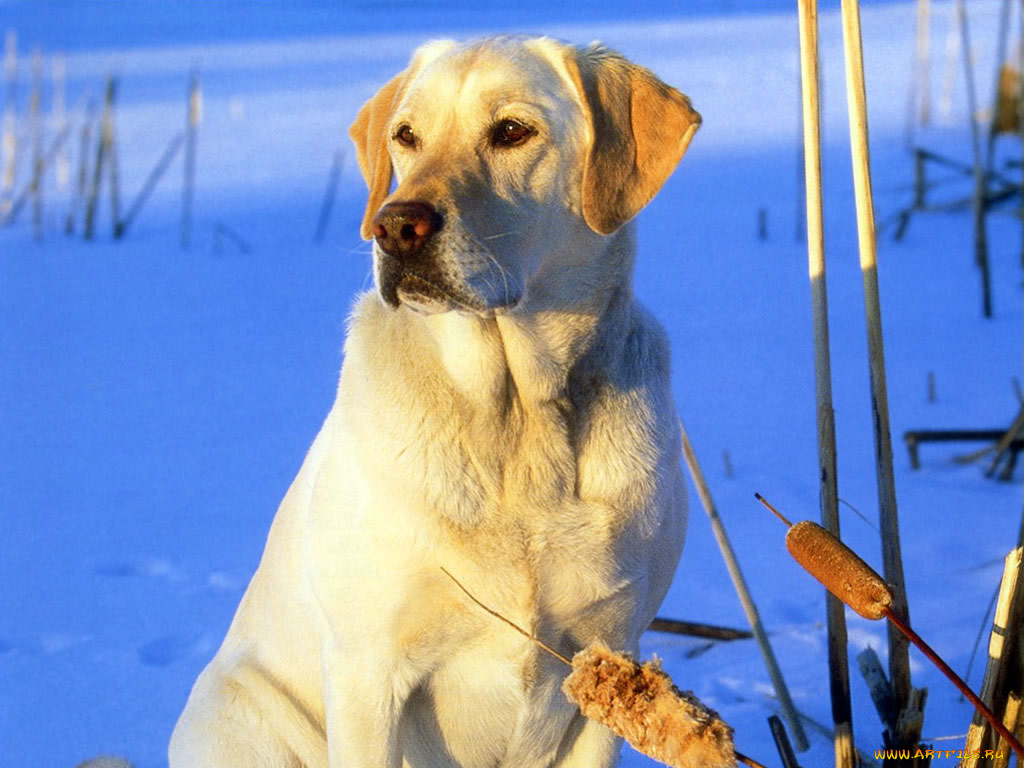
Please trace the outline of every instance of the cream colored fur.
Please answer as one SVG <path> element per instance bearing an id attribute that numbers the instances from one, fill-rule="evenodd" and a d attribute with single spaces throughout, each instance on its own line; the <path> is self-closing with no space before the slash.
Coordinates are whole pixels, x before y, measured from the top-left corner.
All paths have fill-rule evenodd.
<path id="1" fill-rule="evenodd" d="M 351 130 L 370 192 L 363 233 L 368 236 L 377 210 L 385 201 L 426 201 L 445 216 L 433 248 L 443 281 L 430 296 L 405 286 L 395 309 L 373 291 L 361 297 L 352 313 L 336 402 L 274 520 L 264 555 L 219 652 L 197 681 L 170 743 L 170 768 L 400 768 L 607 768 L 616 762 L 620 743 L 606 728 L 583 719 L 559 691 L 567 669 L 468 601 L 440 569 L 449 569 L 482 600 L 570 656 L 592 640 L 633 652 L 671 582 L 684 539 L 687 510 L 676 415 L 670 392 L 668 347 L 661 326 L 632 298 L 633 216 L 652 197 L 681 157 L 700 119 L 684 97 L 646 71 L 599 47 L 578 49 L 546 39 L 499 38 L 470 44 L 432 43 L 364 107 Z M 517 119 L 535 131 L 521 146 L 497 148 L 488 140 L 497 121 Z M 416 134 L 417 147 L 405 147 L 393 137 L 404 124 Z M 376 274 L 388 256 L 375 246 Z"/>

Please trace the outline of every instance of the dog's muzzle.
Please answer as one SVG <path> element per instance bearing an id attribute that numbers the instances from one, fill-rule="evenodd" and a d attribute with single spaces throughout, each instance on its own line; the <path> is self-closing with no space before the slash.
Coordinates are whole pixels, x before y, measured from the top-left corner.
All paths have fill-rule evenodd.
<path id="1" fill-rule="evenodd" d="M 493 257 L 482 258 L 478 252 L 464 250 L 467 245 L 449 231 L 441 232 L 445 225 L 444 215 L 433 206 L 423 201 L 388 202 L 379 211 L 371 224 L 379 259 L 377 266 L 378 289 L 384 301 L 395 309 L 403 303 L 418 312 L 433 313 L 453 310 L 477 313 L 487 313 L 516 306 L 521 296 L 521 290 L 509 291 L 510 282 Z M 463 261 L 484 262 L 487 269 L 481 274 L 477 265 L 467 271 Z M 494 285 L 504 286 L 504 295 L 492 295 Z M 477 284 L 481 279 L 488 290 L 482 291 Z"/>
<path id="2" fill-rule="evenodd" d="M 421 201 L 390 202 L 382 207 L 373 220 L 372 233 L 382 257 L 379 268 L 379 289 L 385 302 L 396 308 L 400 303 L 399 290 L 404 297 L 413 299 L 416 304 L 446 303 L 446 281 L 438 263 L 434 236 L 444 227 L 444 219 L 432 205 Z"/>
<path id="3" fill-rule="evenodd" d="M 394 202 L 384 205 L 374 218 L 372 225 L 373 235 L 379 246 L 388 256 L 405 261 L 416 259 L 424 250 L 435 233 L 443 228 L 443 219 L 434 207 L 424 202 L 414 201 L 412 202 Z"/>

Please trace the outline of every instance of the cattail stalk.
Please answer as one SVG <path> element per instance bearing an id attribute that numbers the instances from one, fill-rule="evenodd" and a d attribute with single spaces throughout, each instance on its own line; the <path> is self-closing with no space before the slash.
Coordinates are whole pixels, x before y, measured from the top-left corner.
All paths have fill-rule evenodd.
<path id="1" fill-rule="evenodd" d="M 918 101 L 918 119 L 921 125 L 926 125 L 930 122 L 931 102 L 931 82 L 930 71 L 931 67 L 930 44 L 930 0 L 917 0 L 917 61 Z"/>
<path id="2" fill-rule="evenodd" d="M 999 113 L 998 104 L 1002 78 L 1003 67 L 1007 59 L 1007 53 L 1009 33 L 1010 10 L 1011 6 L 1010 0 L 1002 0 L 999 21 L 995 67 L 994 88 L 993 93 L 996 101 L 991 116 L 986 144 L 984 171 L 987 179 L 994 169 L 995 144 L 997 133 Z"/>
<path id="3" fill-rule="evenodd" d="M 1013 647 L 1012 639 L 1015 626 L 1019 626 L 1021 622 L 1021 592 L 1024 588 L 1021 582 L 1024 548 L 1019 546 L 1006 557 L 997 597 L 992 627 L 989 640 L 986 668 L 980 691 L 980 698 L 991 706 L 1005 688 L 1006 672 L 1011 663 Z M 977 715 L 969 728 L 966 747 L 970 752 L 981 747 L 985 733 L 984 723 Z M 1011 723 L 1008 728 L 1014 729 Z"/>
<path id="4" fill-rule="evenodd" d="M 842 0 L 841 4 L 853 173 L 855 193 L 859 252 L 865 303 L 873 425 L 876 452 L 876 473 L 883 544 L 883 563 L 886 580 L 893 585 L 894 610 L 904 616 L 909 615 L 903 573 L 894 476 L 877 265 L 877 250 L 870 171 L 866 95 L 859 7 L 857 0 Z M 911 689 L 908 642 L 898 631 L 889 627 L 889 670 L 897 711 L 902 713 L 910 701 Z M 896 723 L 889 723 L 897 747 L 910 740 L 909 734 L 897 734 Z"/>
<path id="5" fill-rule="evenodd" d="M 956 8 L 952 4 L 949 8 L 950 16 L 947 31 L 945 45 L 945 60 L 941 93 L 939 105 L 940 112 L 943 122 L 948 123 L 952 119 L 953 103 L 953 95 L 956 67 L 956 60 L 958 56 L 960 36 L 959 25 L 959 16 Z"/>
<path id="6" fill-rule="evenodd" d="M 821 156 L 817 0 L 799 0 L 800 43 L 808 256 L 812 296 L 818 455 L 819 459 L 819 496 L 821 520 L 828 530 L 839 536 L 839 524 L 835 422 L 832 393 L 824 237 Z M 829 676 L 834 735 L 836 768 L 852 768 L 856 761 L 853 744 L 849 670 L 847 658 L 847 633 L 844 611 L 837 599 L 826 594 Z"/>

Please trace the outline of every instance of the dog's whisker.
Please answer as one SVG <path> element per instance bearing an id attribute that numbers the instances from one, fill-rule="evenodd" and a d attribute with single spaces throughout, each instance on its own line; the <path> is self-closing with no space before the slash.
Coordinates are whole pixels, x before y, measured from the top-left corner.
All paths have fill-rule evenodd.
<path id="1" fill-rule="evenodd" d="M 509 277 L 507 271 L 485 247 L 481 252 L 485 257 L 494 267 L 503 280 L 504 296 L 504 301 L 507 305 L 511 300 L 509 286 Z M 493 290 L 493 286 L 487 286 Z"/>
<path id="2" fill-rule="evenodd" d="M 364 276 L 361 286 L 361 292 L 366 292 L 369 288 L 374 282 L 374 278 L 372 266 L 367 271 Z"/>
<path id="3" fill-rule="evenodd" d="M 359 247 L 346 249 L 339 246 L 335 249 L 340 253 L 341 253 L 347 256 L 357 255 L 364 256 L 372 256 L 373 253 L 372 248 L 365 248 Z"/>
<path id="4" fill-rule="evenodd" d="M 483 237 L 480 239 L 487 241 L 501 238 L 518 234 L 518 230 L 511 230 L 504 232 Z"/>

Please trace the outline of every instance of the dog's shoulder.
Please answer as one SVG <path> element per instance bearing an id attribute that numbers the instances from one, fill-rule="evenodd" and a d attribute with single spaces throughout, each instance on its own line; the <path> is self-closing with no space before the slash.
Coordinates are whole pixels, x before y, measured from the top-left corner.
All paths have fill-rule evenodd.
<path id="1" fill-rule="evenodd" d="M 621 365 L 641 378 L 667 385 L 671 371 L 670 362 L 671 358 L 669 337 L 664 327 L 657 317 L 638 302 L 634 301 Z"/>
<path id="2" fill-rule="evenodd" d="M 662 323 L 639 302 L 632 300 L 626 310 L 618 313 L 616 321 L 620 327 L 610 332 L 601 333 L 595 338 L 593 350 L 581 361 L 577 375 L 573 377 L 575 388 L 585 388 L 597 384 L 606 396 L 634 392 L 638 390 L 665 389 L 669 387 L 671 369 L 669 337 Z M 574 392 L 574 400 L 587 400 L 588 392 Z"/>

